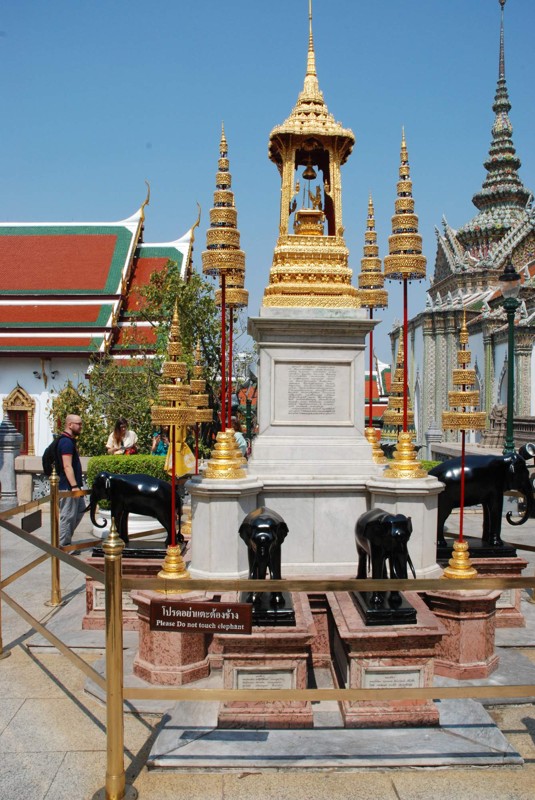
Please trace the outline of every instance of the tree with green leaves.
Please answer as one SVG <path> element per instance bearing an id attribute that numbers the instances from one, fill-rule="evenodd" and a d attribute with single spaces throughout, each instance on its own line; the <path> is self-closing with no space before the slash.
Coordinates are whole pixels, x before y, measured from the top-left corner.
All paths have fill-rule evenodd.
<path id="1" fill-rule="evenodd" d="M 197 341 L 201 342 L 201 350 L 207 381 L 213 393 L 219 365 L 220 333 L 218 315 L 212 286 L 194 272 L 187 283 L 182 280 L 176 263 L 171 261 L 161 270 L 152 274 L 148 283 L 138 289 L 139 305 L 131 314 L 132 326 L 129 337 L 124 337 L 124 343 L 130 354 L 122 360 L 100 355 L 93 358 L 89 367 L 87 381 L 76 386 L 69 382 L 54 399 L 50 411 L 55 431 L 60 432 L 67 413 L 78 413 L 84 423 L 78 446 L 81 455 L 93 456 L 105 453 L 105 443 L 118 418 L 125 415 L 130 426 L 138 434 L 138 448 L 141 453 L 150 453 L 153 429 L 150 409 L 157 397 L 157 388 L 161 380 L 161 366 L 166 355 L 170 324 L 177 303 L 183 349 L 183 360 L 192 368 Z M 156 343 L 153 336 L 143 338 L 144 328 L 137 324 L 148 320 L 156 333 Z"/>

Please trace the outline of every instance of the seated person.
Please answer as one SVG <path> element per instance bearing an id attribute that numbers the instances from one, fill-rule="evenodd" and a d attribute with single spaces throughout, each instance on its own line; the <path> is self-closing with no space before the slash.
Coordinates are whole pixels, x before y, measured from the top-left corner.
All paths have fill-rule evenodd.
<path id="1" fill-rule="evenodd" d="M 128 422 L 125 417 L 120 417 L 117 421 L 114 428 L 107 441 L 106 445 L 107 453 L 111 455 L 128 454 L 132 454 L 137 452 L 136 444 L 138 439 L 137 434 L 133 431 L 128 429 Z"/>

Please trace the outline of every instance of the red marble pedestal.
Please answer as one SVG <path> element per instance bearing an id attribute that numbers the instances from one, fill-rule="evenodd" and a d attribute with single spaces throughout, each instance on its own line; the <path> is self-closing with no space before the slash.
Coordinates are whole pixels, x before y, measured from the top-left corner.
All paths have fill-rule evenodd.
<path id="1" fill-rule="evenodd" d="M 495 624 L 497 628 L 508 627 L 525 627 L 526 623 L 524 616 L 521 611 L 521 597 L 522 589 L 501 589 L 501 595 L 496 602 L 496 617 Z M 519 556 L 511 558 L 471 558 L 471 562 L 481 577 L 488 577 L 505 578 L 520 577 L 528 562 Z"/>
<path id="2" fill-rule="evenodd" d="M 314 634 L 314 623 L 307 597 L 302 594 L 292 594 L 296 620 L 296 626 L 266 627 L 253 627 L 252 635 L 215 635 L 214 639 L 223 665 L 223 683 L 225 689 L 307 689 L 307 662 L 310 658 L 310 649 Z M 313 726 L 312 707 L 310 701 L 274 701 L 268 702 L 233 701 L 221 704 L 218 717 L 218 728 L 269 728 L 273 729 L 300 728 L 309 728 Z"/>
<path id="3" fill-rule="evenodd" d="M 457 679 L 486 678 L 498 667 L 499 657 L 495 652 L 495 636 L 496 602 L 500 595 L 500 591 L 460 591 L 452 592 L 445 591 L 425 593 L 424 599 L 429 607 L 445 626 L 447 634 L 437 646 L 437 654 L 435 660 L 435 672 L 440 675 Z"/>
<path id="4" fill-rule="evenodd" d="M 150 631 L 150 605 L 153 600 L 160 602 L 163 594 L 152 591 L 133 591 L 131 595 L 136 606 L 139 620 L 139 649 L 134 661 L 133 670 L 135 675 L 153 684 L 170 685 L 182 685 L 208 676 L 210 670 L 207 655 L 206 635 L 201 633 L 183 633 L 175 631 Z M 206 599 L 206 595 L 199 596 L 188 593 L 173 596 L 186 601 L 201 601 Z"/>
<path id="5" fill-rule="evenodd" d="M 105 630 L 105 591 L 104 584 L 90 577 L 86 577 L 86 612 L 82 620 L 82 630 Z M 155 577 L 161 569 L 165 551 L 162 551 L 162 559 L 125 558 L 122 562 L 122 575 L 126 577 L 144 578 Z M 131 592 L 123 592 L 122 608 L 123 630 L 138 630 L 138 618 L 137 607 L 131 597 Z M 85 563 L 89 564 L 104 573 L 104 558 L 91 556 L 84 559 Z"/>
<path id="6" fill-rule="evenodd" d="M 355 605 L 352 594 L 339 592 L 327 595 L 336 626 L 334 649 L 337 659 L 338 671 L 344 685 L 350 688 L 416 688 L 432 686 L 434 673 L 433 659 L 436 647 L 446 632 L 444 626 L 434 616 L 416 593 L 404 593 L 405 597 L 417 610 L 417 624 L 408 625 L 366 626 Z M 376 700 L 340 703 L 345 726 L 351 728 L 376 727 L 431 726 L 439 723 L 438 711 L 432 700 L 416 699 L 382 700 L 379 693 Z"/>

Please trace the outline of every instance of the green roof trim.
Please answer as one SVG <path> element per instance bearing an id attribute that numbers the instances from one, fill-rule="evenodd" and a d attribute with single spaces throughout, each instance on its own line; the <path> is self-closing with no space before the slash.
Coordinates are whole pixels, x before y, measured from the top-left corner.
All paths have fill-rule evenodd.
<path id="1" fill-rule="evenodd" d="M 136 249 L 136 258 L 166 258 L 176 262 L 179 268 L 181 266 L 185 255 L 175 247 L 165 246 L 155 246 L 151 245 L 147 246 L 138 246 Z"/>
<path id="2" fill-rule="evenodd" d="M 8 329 L 14 329 L 30 327 L 38 330 L 68 328 L 70 327 L 83 328 L 101 328 L 105 326 L 113 310 L 113 304 L 103 304 L 100 309 L 97 319 L 93 322 L 63 322 L 53 321 L 33 323 L 31 322 L 3 322 L 0 327 Z"/>
<path id="3" fill-rule="evenodd" d="M 0 225 L 0 236 L 68 236 L 93 235 L 97 236 L 108 235 L 116 237 L 115 247 L 109 267 L 106 283 L 103 289 L 71 289 L 67 290 L 59 289 L 40 289 L 38 294 L 47 295 L 62 293 L 66 295 L 103 294 L 107 295 L 116 293 L 127 260 L 128 252 L 134 237 L 134 232 L 123 226 L 106 225 L 98 226 L 81 225 L 73 226 L 60 225 L 26 226 L 20 226 Z M 21 295 L 28 294 L 28 289 L 20 290 L 4 290 L 3 295 Z"/>
<path id="4" fill-rule="evenodd" d="M 97 351 L 100 347 L 104 340 L 103 336 L 92 340 L 91 345 L 77 346 L 71 345 L 67 346 L 51 345 L 29 345 L 3 346 L 0 339 L 0 352 L 67 352 L 90 352 Z"/>

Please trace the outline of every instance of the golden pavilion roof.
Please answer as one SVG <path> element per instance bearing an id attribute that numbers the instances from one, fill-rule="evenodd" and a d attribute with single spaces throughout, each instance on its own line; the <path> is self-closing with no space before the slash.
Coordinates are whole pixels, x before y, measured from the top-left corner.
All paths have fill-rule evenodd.
<path id="1" fill-rule="evenodd" d="M 351 130 L 342 126 L 329 112 L 320 89 L 316 70 L 314 44 L 313 39 L 311 10 L 309 10 L 309 40 L 307 58 L 307 67 L 303 88 L 298 97 L 297 102 L 288 118 L 280 125 L 275 127 L 270 134 L 269 147 L 269 156 L 272 161 L 279 162 L 278 153 L 277 137 L 291 135 L 312 136 L 310 135 L 337 136 L 345 146 L 341 148 L 342 152 L 341 164 L 345 163 L 355 143 L 355 136 Z"/>

